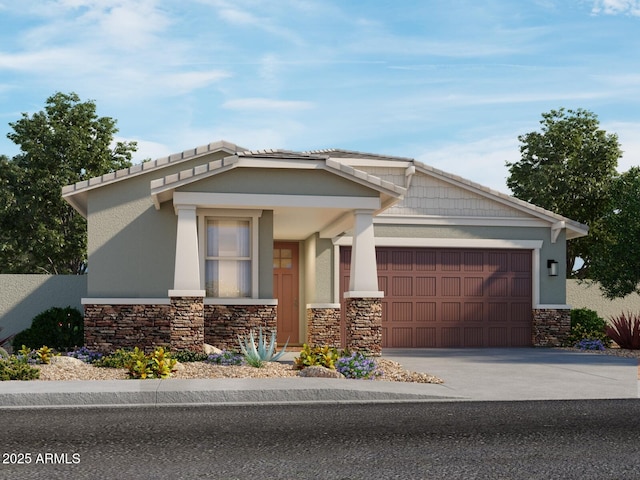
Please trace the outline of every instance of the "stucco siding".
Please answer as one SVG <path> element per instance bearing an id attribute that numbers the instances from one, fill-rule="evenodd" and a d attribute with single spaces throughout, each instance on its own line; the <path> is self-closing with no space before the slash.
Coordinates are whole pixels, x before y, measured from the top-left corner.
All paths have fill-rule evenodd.
<path id="1" fill-rule="evenodd" d="M 319 170 L 297 170 L 250 168 L 238 168 L 177 188 L 176 191 L 187 192 L 243 193 L 260 194 L 299 195 L 350 196 L 376 197 L 380 194 L 372 189 L 328 172 Z"/>
<path id="2" fill-rule="evenodd" d="M 258 233 L 259 242 L 259 298 L 268 299 L 273 298 L 273 215 L 273 210 L 264 210 L 259 221 L 259 235 Z"/>
<path id="3" fill-rule="evenodd" d="M 625 313 L 631 312 L 636 314 L 640 314 L 640 295 L 634 293 L 622 298 L 611 300 L 604 297 L 598 284 L 582 283 L 577 280 L 569 279 L 567 282 L 567 302 L 573 309 L 582 308 L 586 308 L 598 312 L 599 316 L 607 320 L 612 316 L 616 316 Z"/>
<path id="4" fill-rule="evenodd" d="M 24 274 L 13 274 L 11 275 L 0 275 L 0 324 L 3 328 L 0 334 L 2 338 L 19 332 L 29 327 L 33 318 L 40 313 L 52 307 L 59 307 L 63 308 L 70 306 L 82 311 L 81 298 L 87 295 L 87 275 L 46 275 Z"/>

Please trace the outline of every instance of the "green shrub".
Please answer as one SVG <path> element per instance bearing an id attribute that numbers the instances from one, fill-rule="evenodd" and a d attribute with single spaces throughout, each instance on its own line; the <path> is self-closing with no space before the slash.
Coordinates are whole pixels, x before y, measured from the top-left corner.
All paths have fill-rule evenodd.
<path id="1" fill-rule="evenodd" d="M 565 343 L 568 346 L 574 347 L 583 340 L 600 340 L 608 348 L 611 344 L 611 339 L 607 334 L 607 329 L 608 325 L 605 320 L 598 316 L 597 312 L 592 310 L 591 309 L 575 309 L 571 310 L 571 328 L 570 333 Z"/>
<path id="2" fill-rule="evenodd" d="M 206 361 L 210 356 L 202 352 L 199 352 L 187 350 L 179 350 L 181 351 L 172 352 L 171 355 L 174 359 L 181 363 L 198 362 Z"/>
<path id="3" fill-rule="evenodd" d="M 84 320 L 81 312 L 74 308 L 70 307 L 63 308 L 57 307 L 53 307 L 39 314 L 34 318 L 30 327 L 15 335 L 12 344 L 15 352 L 20 346 L 25 345 L 32 349 L 37 349 L 45 345 L 58 351 L 67 351 L 84 344 Z"/>
<path id="4" fill-rule="evenodd" d="M 104 356 L 100 359 L 95 361 L 94 365 L 98 367 L 111 368 L 115 368 L 124 369 L 126 364 L 131 360 L 132 356 L 132 352 L 121 348 L 111 354 Z"/>
<path id="5" fill-rule="evenodd" d="M 21 360 L 18 357 L 12 356 L 7 359 L 0 360 L 0 381 L 17 380 L 33 380 L 39 378 L 40 372 L 38 369 L 33 367 L 25 361 Z"/>
<path id="6" fill-rule="evenodd" d="M 607 332 L 610 337 L 618 344 L 620 348 L 631 349 L 640 349 L 640 315 L 636 315 L 629 312 L 628 314 L 622 314 L 616 317 L 611 317 L 611 326 L 608 327 Z"/>
<path id="7" fill-rule="evenodd" d="M 328 345 L 311 347 L 306 344 L 304 344 L 299 357 L 294 358 L 294 364 L 297 369 L 302 369 L 309 366 L 322 366 L 331 369 L 335 369 L 335 364 L 339 357 L 338 351 L 336 348 L 327 346 Z"/>

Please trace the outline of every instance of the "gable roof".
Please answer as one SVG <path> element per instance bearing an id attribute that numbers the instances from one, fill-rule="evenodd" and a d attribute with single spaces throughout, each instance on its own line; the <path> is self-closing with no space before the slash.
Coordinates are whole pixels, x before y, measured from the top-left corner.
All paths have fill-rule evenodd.
<path id="1" fill-rule="evenodd" d="M 246 149 L 235 144 L 222 140 L 211 143 L 154 160 L 131 166 L 131 167 L 88 179 L 62 188 L 62 197 L 76 209 L 81 214 L 86 217 L 86 195 L 89 190 L 100 187 L 145 173 L 158 170 L 216 152 L 225 152 L 231 155 L 246 150 Z"/>
<path id="2" fill-rule="evenodd" d="M 406 192 L 406 185 L 401 186 L 356 168 L 358 165 L 377 164 L 392 165 L 405 168 L 405 174 L 409 179 L 413 172 L 417 171 L 474 193 L 550 223 L 553 230 L 567 229 L 567 239 L 580 237 L 588 234 L 588 226 L 540 207 L 484 186 L 459 176 L 445 172 L 408 157 L 395 156 L 340 149 L 325 149 L 302 152 L 269 149 L 263 150 L 249 150 L 227 141 L 221 140 L 124 169 L 63 187 L 62 197 L 85 217 L 87 210 L 87 191 L 135 176 L 156 171 L 160 173 L 161 169 L 205 156 L 215 152 L 223 152 L 229 154 L 225 158 L 193 167 L 171 175 L 160 176 L 151 181 L 151 193 L 156 206 L 167 199 L 175 188 L 237 167 L 241 160 L 249 166 L 253 160 L 283 161 L 307 168 L 323 168 L 333 173 L 357 182 L 379 191 L 389 198 L 401 198 Z"/>

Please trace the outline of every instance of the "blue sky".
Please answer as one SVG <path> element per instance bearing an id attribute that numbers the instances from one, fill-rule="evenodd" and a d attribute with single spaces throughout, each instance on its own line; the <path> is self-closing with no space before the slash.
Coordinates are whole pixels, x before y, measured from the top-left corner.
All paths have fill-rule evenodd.
<path id="1" fill-rule="evenodd" d="M 78 93 L 83 100 L 95 99 L 99 114 L 117 119 L 120 139 L 136 140 L 140 147 L 135 159 L 156 158 L 224 138 L 249 149 L 278 148 L 297 150 L 339 148 L 410 157 L 506 193 L 506 162 L 520 159 L 517 136 L 538 129 L 542 113 L 559 107 L 588 109 L 597 114 L 604 129 L 618 135 L 625 154 L 619 165 L 620 172 L 640 163 L 640 0 L 405 0 L 401 1 L 353 0 L 0 0 L 0 154 L 15 155 L 18 148 L 5 137 L 22 112 L 42 111 L 46 98 L 57 91 Z"/>

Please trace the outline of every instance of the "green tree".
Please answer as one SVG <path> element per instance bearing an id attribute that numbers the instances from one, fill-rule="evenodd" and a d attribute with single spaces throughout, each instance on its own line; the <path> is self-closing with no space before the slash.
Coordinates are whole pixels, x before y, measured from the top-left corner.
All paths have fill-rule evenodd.
<path id="1" fill-rule="evenodd" d="M 97 117 L 95 103 L 91 101 L 82 102 L 76 93 L 56 93 L 47 99 L 45 109 L 30 116 L 24 112 L 18 121 L 9 124 L 14 130 L 6 136 L 20 147 L 20 153 L 11 159 L 0 157 L 0 273 L 30 273 L 81 274 L 86 272 L 86 221 L 60 197 L 63 186 L 131 166 L 132 153 L 136 151 L 136 142 L 114 142 L 113 137 L 117 132 L 116 121 L 109 117 Z"/>
<path id="2" fill-rule="evenodd" d="M 640 167 L 632 167 L 630 170 L 618 176 L 613 182 L 609 191 L 609 203 L 605 213 L 599 221 L 594 244 L 590 275 L 590 279 L 599 282 L 604 295 L 611 299 L 625 296 L 634 292 L 640 293 Z"/>
<path id="3" fill-rule="evenodd" d="M 616 173 L 617 162 L 622 155 L 617 135 L 608 133 L 601 129 L 597 115 L 584 109 L 566 110 L 562 108 L 542 114 L 541 131 L 532 132 L 519 136 L 521 159 L 517 162 L 506 164 L 509 169 L 507 185 L 518 198 L 590 226 L 591 234 L 586 237 L 570 240 L 567 247 L 567 275 L 582 278 L 587 278 L 593 259 L 592 249 L 597 237 L 598 220 L 605 212 L 608 205 L 608 189 Z M 576 258 L 581 258 L 584 264 L 575 270 Z"/>

